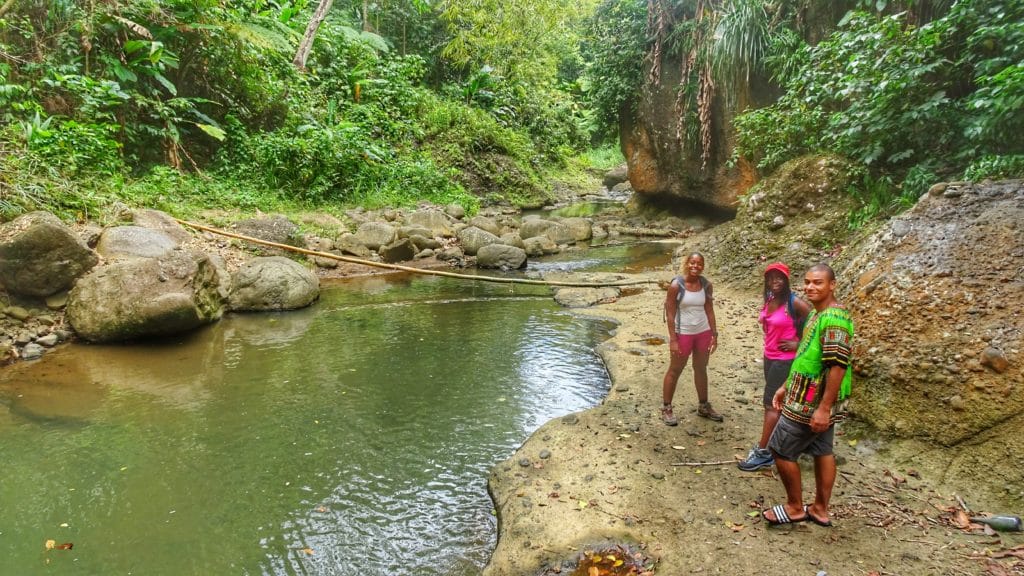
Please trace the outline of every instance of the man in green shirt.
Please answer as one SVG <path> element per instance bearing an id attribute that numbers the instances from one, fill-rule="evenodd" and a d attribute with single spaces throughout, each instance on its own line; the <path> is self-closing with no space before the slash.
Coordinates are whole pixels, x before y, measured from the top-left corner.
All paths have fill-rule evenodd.
<path id="1" fill-rule="evenodd" d="M 787 495 L 787 502 L 762 511 L 763 516 L 770 525 L 807 521 L 830 527 L 829 502 L 836 475 L 836 466 L 833 452 L 834 428 L 837 404 L 849 395 L 851 382 L 851 366 L 854 325 L 849 312 L 835 299 L 834 292 L 836 281 L 834 271 L 827 264 L 816 264 L 805 273 L 804 294 L 814 307 L 809 317 L 786 383 L 773 396 L 773 405 L 782 414 L 768 444 L 775 458 L 777 468 Z M 801 472 L 797 460 L 802 453 L 809 453 L 814 459 L 816 486 L 814 503 L 803 505 Z"/>

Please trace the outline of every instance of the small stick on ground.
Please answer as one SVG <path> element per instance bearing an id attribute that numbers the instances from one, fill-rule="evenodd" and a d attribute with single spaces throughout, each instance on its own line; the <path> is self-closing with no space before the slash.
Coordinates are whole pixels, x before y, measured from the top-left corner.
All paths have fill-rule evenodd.
<path id="1" fill-rule="evenodd" d="M 737 462 L 736 460 L 726 460 L 722 461 L 700 462 L 681 462 L 671 463 L 671 466 L 709 466 L 720 465 L 733 464 Z"/>

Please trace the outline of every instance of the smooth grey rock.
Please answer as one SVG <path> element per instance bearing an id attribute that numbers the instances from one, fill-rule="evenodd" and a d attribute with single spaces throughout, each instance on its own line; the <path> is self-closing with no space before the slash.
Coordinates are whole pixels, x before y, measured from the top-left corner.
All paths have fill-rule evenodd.
<path id="1" fill-rule="evenodd" d="M 21 352 L 21 358 L 24 360 L 31 360 L 39 358 L 45 353 L 45 349 L 38 344 L 30 343 L 25 345 Z"/>
<path id="2" fill-rule="evenodd" d="M 240 234 L 264 241 L 291 246 L 302 246 L 303 240 L 299 234 L 299 227 L 284 216 L 280 215 L 263 217 L 238 221 L 231 225 L 231 229 Z M 285 254 L 285 250 L 280 248 L 247 242 L 246 246 L 258 254 L 273 255 Z"/>
<path id="3" fill-rule="evenodd" d="M 497 222 L 493 219 L 482 215 L 476 215 L 467 222 L 469 226 L 473 226 L 497 236 L 501 236 L 501 229 Z"/>
<path id="4" fill-rule="evenodd" d="M 397 239 L 397 229 L 389 224 L 381 222 L 367 222 L 360 225 L 355 234 L 355 236 L 363 245 L 371 250 L 378 250 L 381 246 L 385 246 L 393 242 Z"/>
<path id="5" fill-rule="evenodd" d="M 461 205 L 452 203 L 446 206 L 444 210 L 446 214 L 457 220 L 461 220 L 465 215 L 465 209 Z"/>
<path id="6" fill-rule="evenodd" d="M 458 261 L 463 259 L 465 255 L 462 249 L 457 246 L 451 246 L 436 252 L 437 259 L 445 261 Z"/>
<path id="7" fill-rule="evenodd" d="M 371 257 L 371 250 L 358 239 L 354 234 L 347 233 L 340 236 L 335 242 L 335 250 L 342 253 L 365 259 Z"/>
<path id="8" fill-rule="evenodd" d="M 518 247 L 501 244 L 489 244 L 480 248 L 476 255 L 478 267 L 484 268 L 505 269 L 518 269 L 524 267 L 527 261 L 527 256 L 525 251 Z"/>
<path id="9" fill-rule="evenodd" d="M 525 240 L 526 239 L 545 235 L 547 229 L 555 225 L 555 222 L 539 218 L 529 218 L 522 221 L 519 232 L 521 237 Z"/>
<path id="10" fill-rule="evenodd" d="M 226 280 L 224 270 L 211 257 L 197 252 L 176 250 L 161 258 L 141 258 L 122 260 L 96 269 L 79 280 L 70 293 L 66 314 L 69 325 L 84 339 L 95 342 L 119 341 L 184 332 L 218 320 L 223 312 Z"/>
<path id="11" fill-rule="evenodd" d="M 525 250 L 525 245 L 522 239 L 517 232 L 511 232 L 500 235 L 500 243 L 510 246 L 514 246 L 521 249 Z"/>
<path id="12" fill-rule="evenodd" d="M 161 231 L 171 238 L 179 244 L 183 243 L 191 239 L 191 234 L 169 214 L 158 210 L 150 209 L 136 209 L 131 212 L 132 222 L 137 226 Z"/>
<path id="13" fill-rule="evenodd" d="M 586 218 L 574 217 L 564 219 L 561 223 L 567 227 L 573 240 L 578 241 L 585 241 L 592 238 L 592 222 Z"/>
<path id="14" fill-rule="evenodd" d="M 319 297 L 319 281 L 315 274 L 300 264 L 285 257 L 276 256 L 254 258 L 244 264 L 232 274 L 228 304 L 231 310 L 244 311 L 277 310 L 288 310 L 301 308 L 309 305 Z"/>
<path id="15" fill-rule="evenodd" d="M 500 240 L 496 235 L 476 227 L 470 226 L 459 231 L 457 237 L 461 244 L 464 252 L 469 255 L 476 255 L 479 250 L 484 246 L 491 244 L 497 244 Z"/>
<path id="16" fill-rule="evenodd" d="M 9 292 L 34 297 L 45 297 L 71 287 L 75 280 L 95 266 L 99 260 L 96 254 L 66 226 L 57 217 L 45 212 L 32 212 L 0 225 L 0 282 Z"/>
<path id="17" fill-rule="evenodd" d="M 406 225 L 423 227 L 431 230 L 433 236 L 451 237 L 453 233 L 453 220 L 446 213 L 435 209 L 425 209 L 411 213 L 406 219 Z"/>
<path id="18" fill-rule="evenodd" d="M 66 306 L 68 298 L 68 291 L 64 290 L 46 297 L 45 302 L 48 309 L 57 310 L 64 308 Z"/>
<path id="19" fill-rule="evenodd" d="M 441 247 L 441 243 L 437 240 L 433 238 L 426 237 L 419 235 L 414 235 L 409 237 L 409 240 L 420 250 L 431 249 L 435 250 Z"/>
<path id="20" fill-rule="evenodd" d="M 22 322 L 26 320 L 31 316 L 30 312 L 26 309 L 22 307 L 18 306 L 10 306 L 4 309 L 4 313 L 8 316 Z"/>
<path id="21" fill-rule="evenodd" d="M 119 226 L 106 229 L 101 236 L 95 250 L 108 260 L 112 260 L 124 258 L 156 258 L 166 255 L 180 244 L 163 231 L 135 226 Z"/>
<path id="22" fill-rule="evenodd" d="M 530 257 L 535 257 L 558 253 L 559 249 L 558 245 L 552 241 L 548 236 L 536 236 L 527 238 L 523 240 L 525 253 Z"/>
<path id="23" fill-rule="evenodd" d="M 419 236 L 427 238 L 431 238 L 434 232 L 430 229 L 422 226 L 403 226 L 398 229 L 398 238 L 411 238 L 414 236 Z"/>

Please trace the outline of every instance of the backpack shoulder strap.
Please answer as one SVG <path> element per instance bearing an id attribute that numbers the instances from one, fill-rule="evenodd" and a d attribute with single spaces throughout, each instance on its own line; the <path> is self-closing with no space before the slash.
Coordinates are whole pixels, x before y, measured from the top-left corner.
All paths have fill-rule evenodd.
<path id="1" fill-rule="evenodd" d="M 790 292 L 787 304 L 787 311 L 792 321 L 798 337 L 801 337 L 806 321 L 806 317 L 799 321 L 797 317 L 797 312 L 795 308 L 795 295 L 791 292 Z"/>

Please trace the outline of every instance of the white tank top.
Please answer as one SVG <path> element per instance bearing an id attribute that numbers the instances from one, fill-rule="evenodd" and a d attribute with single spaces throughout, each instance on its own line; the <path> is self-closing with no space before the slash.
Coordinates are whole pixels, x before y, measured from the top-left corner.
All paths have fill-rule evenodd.
<path id="1" fill-rule="evenodd" d="M 706 312 L 704 308 L 706 301 L 706 294 L 703 288 L 694 292 L 686 290 L 684 282 L 680 282 L 679 288 L 683 296 L 678 306 L 675 325 L 676 334 L 692 335 L 699 334 L 710 330 L 710 326 Z"/>

